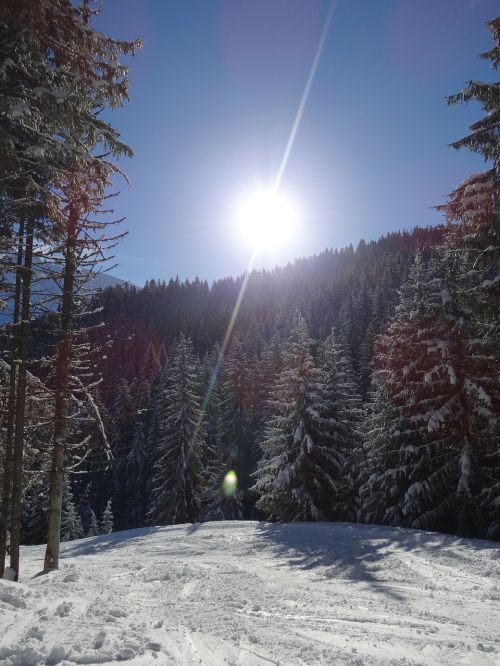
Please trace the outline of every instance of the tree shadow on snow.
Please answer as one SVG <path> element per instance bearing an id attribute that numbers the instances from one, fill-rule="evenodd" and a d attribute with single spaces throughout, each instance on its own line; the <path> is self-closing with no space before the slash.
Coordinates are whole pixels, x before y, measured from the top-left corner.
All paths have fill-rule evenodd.
<path id="1" fill-rule="evenodd" d="M 312 571 L 321 579 L 339 580 L 364 583 L 397 601 L 402 601 L 417 587 L 431 590 L 435 589 L 431 568 L 426 574 L 426 561 L 439 557 L 440 561 L 451 567 L 461 556 L 458 551 L 462 550 L 464 559 L 470 560 L 475 550 L 493 548 L 496 544 L 484 541 L 471 541 L 445 535 L 408 529 L 349 523 L 323 523 L 319 529 L 319 523 L 302 523 L 278 524 L 260 523 L 258 530 L 261 539 L 285 560 L 284 565 Z M 425 559 L 419 560 L 418 553 L 425 554 Z M 417 553 L 417 558 L 410 556 Z"/>
<path id="2" fill-rule="evenodd" d="M 65 542 L 61 544 L 61 558 L 63 559 L 77 556 L 97 554 L 103 552 L 131 546 L 140 547 L 141 542 L 146 543 L 151 536 L 165 527 L 152 527 L 127 530 L 70 542 Z M 171 527 L 175 530 L 175 525 Z"/>

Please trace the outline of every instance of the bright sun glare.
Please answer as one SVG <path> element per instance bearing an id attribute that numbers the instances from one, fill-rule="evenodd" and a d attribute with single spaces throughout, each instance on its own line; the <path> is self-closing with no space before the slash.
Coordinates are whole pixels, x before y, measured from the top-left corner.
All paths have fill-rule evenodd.
<path id="1" fill-rule="evenodd" d="M 257 250 L 271 250 L 287 241 L 292 235 L 295 229 L 297 220 L 297 212 L 291 201 L 280 193 L 270 190 L 259 190 L 243 201 L 240 205 L 237 218 L 238 227 L 246 241 Z"/>

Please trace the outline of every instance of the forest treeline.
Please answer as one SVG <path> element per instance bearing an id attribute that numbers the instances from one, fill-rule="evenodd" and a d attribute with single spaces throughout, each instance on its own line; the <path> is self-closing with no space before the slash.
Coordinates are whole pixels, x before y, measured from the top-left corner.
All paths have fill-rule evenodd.
<path id="1" fill-rule="evenodd" d="M 469 294 L 471 276 L 464 272 L 465 250 L 456 251 L 454 225 L 390 234 L 378 240 L 300 260 L 284 268 L 252 272 L 227 349 L 221 347 L 243 280 L 230 278 L 209 285 L 202 281 L 149 281 L 143 289 L 128 285 L 105 290 L 93 297 L 94 320 L 106 322 L 88 335 L 92 346 L 102 351 L 95 364 L 100 383 L 96 392 L 113 459 L 96 446 L 72 477 L 68 511 L 79 515 L 71 538 L 93 532 L 93 522 L 111 500 L 115 529 L 205 520 L 259 518 L 277 520 L 354 520 L 424 528 L 472 536 L 498 537 L 499 448 L 497 320 L 475 290 Z M 43 534 L 46 483 L 41 477 L 26 499 L 26 541 L 35 543 Z M 41 321 L 38 335 L 39 353 L 50 343 L 52 326 Z M 237 492 L 225 494 L 222 481 L 229 470 L 237 472 Z M 483 283 L 495 266 L 484 266 Z"/>

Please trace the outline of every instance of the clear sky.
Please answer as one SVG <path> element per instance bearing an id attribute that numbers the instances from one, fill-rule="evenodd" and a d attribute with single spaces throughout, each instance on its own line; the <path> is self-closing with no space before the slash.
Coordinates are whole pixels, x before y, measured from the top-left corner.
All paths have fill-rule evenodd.
<path id="1" fill-rule="evenodd" d="M 332 0 L 105 0 L 96 27 L 117 38 L 142 37 L 145 46 L 131 62 L 131 103 L 109 117 L 135 151 L 135 158 L 122 164 L 134 185 L 129 192 L 124 186 L 116 207 L 130 233 L 117 252 L 118 267 L 112 273 L 140 285 L 148 278 L 216 278 L 243 273 L 251 253 L 234 226 L 236 203 L 259 185 L 271 184 L 278 169 Z M 459 90 L 470 79 L 495 80 L 486 62 L 476 57 L 492 43 L 484 22 L 498 14 L 499 0 L 337 0 L 332 23 L 281 186 L 301 211 L 297 236 L 273 254 L 260 254 L 255 265 L 270 267 L 330 248 L 375 238 L 389 231 L 439 223 L 440 215 L 430 208 L 466 176 L 483 167 L 478 157 L 450 150 L 446 144 L 466 133 L 467 126 L 480 115 L 479 107 L 447 107 L 444 97 Z"/>

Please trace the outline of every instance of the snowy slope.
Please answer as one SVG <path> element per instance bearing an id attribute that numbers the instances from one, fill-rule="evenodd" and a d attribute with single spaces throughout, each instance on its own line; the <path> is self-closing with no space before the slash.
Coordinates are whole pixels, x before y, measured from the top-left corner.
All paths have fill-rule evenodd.
<path id="1" fill-rule="evenodd" d="M 248 522 L 226 522 L 134 530 L 64 544 L 61 570 L 45 576 L 36 576 L 43 559 L 43 547 L 24 547 L 22 584 L 0 581 L 0 628 L 0 664 L 100 664 L 123 660 L 130 664 L 243 664 L 292 666 L 296 664 L 470 664 L 476 666 L 500 664 L 500 560 L 498 544 L 465 540 L 417 531 L 348 524 L 307 524 L 271 525 Z"/>

